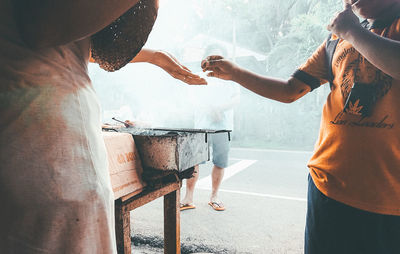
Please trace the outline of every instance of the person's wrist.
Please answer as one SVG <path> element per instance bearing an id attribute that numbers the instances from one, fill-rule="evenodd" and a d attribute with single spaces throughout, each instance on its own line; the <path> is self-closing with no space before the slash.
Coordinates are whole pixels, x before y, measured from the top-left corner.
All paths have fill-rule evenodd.
<path id="1" fill-rule="evenodd" d="M 356 39 L 357 41 L 357 36 L 359 36 L 365 29 L 359 24 L 355 24 L 348 28 L 346 32 L 344 32 L 342 38 L 352 44 L 353 44 Z"/>
<path id="2" fill-rule="evenodd" d="M 232 69 L 231 80 L 235 82 L 239 83 L 242 78 L 243 74 L 243 69 L 238 66 L 234 66 Z"/>
<path id="3" fill-rule="evenodd" d="M 159 50 L 154 50 L 154 51 L 151 57 L 151 63 L 160 67 L 163 65 L 163 60 L 165 57 L 165 53 L 163 51 Z"/>

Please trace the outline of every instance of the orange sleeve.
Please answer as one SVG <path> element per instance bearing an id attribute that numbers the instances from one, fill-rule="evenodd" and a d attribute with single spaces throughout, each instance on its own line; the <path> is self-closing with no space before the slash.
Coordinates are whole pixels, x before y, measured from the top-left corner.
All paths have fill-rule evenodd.
<path id="1" fill-rule="evenodd" d="M 312 90 L 318 87 L 323 84 L 328 82 L 328 66 L 325 47 L 325 42 L 321 45 L 320 45 L 310 58 L 302 65 L 298 69 L 293 76 L 295 78 L 310 86 Z"/>
<path id="2" fill-rule="evenodd" d="M 389 37 L 394 40 L 399 41 L 400 41 L 400 17 L 395 23 L 394 27 L 393 28 L 393 32 Z"/>
<path id="3" fill-rule="evenodd" d="M 95 61 L 92 57 L 91 51 L 90 49 L 89 62 L 91 63 L 95 63 Z"/>

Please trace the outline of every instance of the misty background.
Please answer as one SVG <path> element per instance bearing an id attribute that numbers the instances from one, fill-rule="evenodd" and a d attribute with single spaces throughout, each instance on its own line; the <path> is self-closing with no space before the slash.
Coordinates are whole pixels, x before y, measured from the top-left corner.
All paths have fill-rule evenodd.
<path id="1" fill-rule="evenodd" d="M 200 65 L 207 47 L 211 44 L 222 45 L 226 50 L 226 57 L 232 59 L 241 66 L 263 75 L 286 79 L 302 64 L 326 38 L 328 34 L 326 27 L 335 12 L 342 8 L 342 0 L 287 0 L 283 1 L 267 0 L 160 0 L 159 16 L 145 48 L 164 50 L 172 54 L 183 64 L 194 72 L 202 75 Z M 145 121 L 155 127 L 180 127 L 193 128 L 196 108 L 193 98 L 196 94 L 196 87 L 187 85 L 171 77 L 159 67 L 146 63 L 133 63 L 114 73 L 108 73 L 102 70 L 95 64 L 90 64 L 89 71 L 102 106 L 104 122 L 116 123 L 109 119 L 114 116 L 123 120 Z M 291 104 L 285 104 L 266 99 L 240 87 L 240 103 L 234 107 L 234 126 L 232 146 L 277 149 L 311 150 L 317 138 L 322 108 L 329 91 L 329 85 L 324 85 Z M 206 78 L 209 83 L 215 82 L 214 78 Z"/>

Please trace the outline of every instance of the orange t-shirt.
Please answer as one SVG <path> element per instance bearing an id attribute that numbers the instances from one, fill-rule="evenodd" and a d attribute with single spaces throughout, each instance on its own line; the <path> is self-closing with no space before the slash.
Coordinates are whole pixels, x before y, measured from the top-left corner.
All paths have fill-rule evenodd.
<path id="1" fill-rule="evenodd" d="M 400 215 L 400 80 L 396 80 L 380 71 L 359 54 L 351 44 L 344 40 L 340 40 L 335 51 L 332 62 L 333 79 L 333 85 L 323 109 L 320 131 L 313 155 L 308 164 L 311 175 L 317 188 L 327 196 L 345 204 L 364 210 L 381 214 Z M 355 103 L 351 104 L 349 110 L 343 112 L 346 99 L 354 81 L 354 69 L 357 69 L 357 81 L 366 84 L 377 84 L 375 92 L 376 100 L 373 106 L 372 114 L 366 118 L 356 114 L 362 106 Z M 328 78 L 328 68 L 324 42 L 299 70 L 309 76 L 319 85 L 326 83 Z M 400 40 L 400 17 L 383 28 L 374 28 L 370 30 L 377 34 L 384 35 L 393 40 Z"/>

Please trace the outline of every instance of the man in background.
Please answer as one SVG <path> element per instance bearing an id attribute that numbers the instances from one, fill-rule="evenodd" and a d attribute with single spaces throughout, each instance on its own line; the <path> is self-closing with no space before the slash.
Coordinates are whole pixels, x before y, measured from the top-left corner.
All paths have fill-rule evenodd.
<path id="1" fill-rule="evenodd" d="M 195 112 L 195 122 L 194 127 L 200 129 L 229 130 L 233 130 L 233 109 L 240 101 L 240 91 L 238 86 L 232 82 L 228 82 L 215 79 L 209 82 L 208 86 L 201 87 L 194 87 L 191 89 L 194 103 L 196 107 Z M 212 190 L 208 204 L 216 211 L 224 211 L 225 207 L 218 197 L 218 191 L 224 175 L 224 170 L 228 165 L 229 143 L 228 135 L 226 133 L 210 134 L 208 140 L 209 147 L 212 152 L 212 159 L 213 165 L 211 177 L 212 181 Z M 194 209 L 193 197 L 195 186 L 199 176 L 199 165 L 196 165 L 194 176 L 186 181 L 186 194 L 181 203 L 181 210 Z M 218 44 L 210 44 L 205 50 L 205 55 L 227 55 L 227 50 L 222 46 Z"/>

